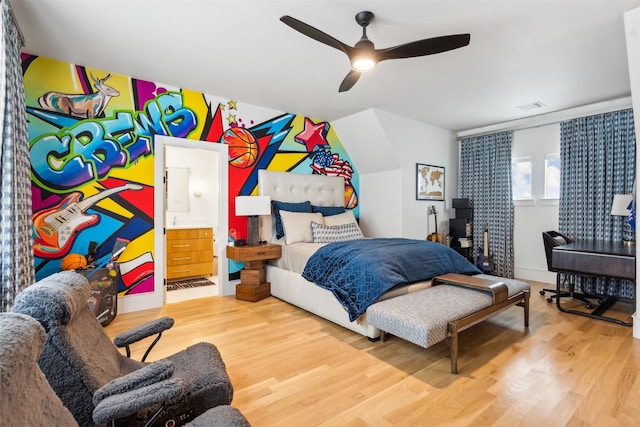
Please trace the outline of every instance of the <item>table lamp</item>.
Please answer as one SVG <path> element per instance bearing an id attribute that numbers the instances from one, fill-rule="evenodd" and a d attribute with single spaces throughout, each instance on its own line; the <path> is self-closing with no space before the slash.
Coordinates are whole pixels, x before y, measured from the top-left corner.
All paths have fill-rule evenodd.
<path id="1" fill-rule="evenodd" d="M 611 216 L 622 216 L 626 217 L 623 226 L 623 242 L 625 246 L 635 245 L 635 232 L 629 222 L 630 206 L 633 198 L 633 194 L 620 194 L 618 195 L 614 195 L 611 212 Z"/>
<path id="2" fill-rule="evenodd" d="M 268 215 L 271 213 L 270 198 L 269 196 L 237 196 L 235 199 L 235 210 L 236 216 L 248 216 L 248 228 L 247 245 L 258 245 L 260 240 L 259 233 L 259 220 L 258 215 Z"/>

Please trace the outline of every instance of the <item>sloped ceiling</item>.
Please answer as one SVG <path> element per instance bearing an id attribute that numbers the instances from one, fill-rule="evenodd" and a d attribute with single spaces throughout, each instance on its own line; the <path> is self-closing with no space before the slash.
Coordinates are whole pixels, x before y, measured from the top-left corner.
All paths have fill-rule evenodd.
<path id="1" fill-rule="evenodd" d="M 622 97 L 630 96 L 622 13 L 640 6 L 640 0 L 506 0 L 344 1 L 100 0 L 10 0 L 25 41 L 24 52 L 228 98 L 243 102 L 332 121 L 374 108 L 450 130 L 460 131 Z M 461 33 L 471 33 L 471 45 L 457 50 L 426 57 L 386 61 L 367 74 L 348 92 L 338 94 L 338 87 L 349 68 L 345 54 L 304 36 L 278 21 L 285 14 L 293 16 L 353 46 L 362 33 L 354 18 L 356 12 L 370 9 L 376 16 L 366 32 L 378 49 L 424 38 Z M 524 111 L 516 107 L 539 102 L 545 107 Z"/>

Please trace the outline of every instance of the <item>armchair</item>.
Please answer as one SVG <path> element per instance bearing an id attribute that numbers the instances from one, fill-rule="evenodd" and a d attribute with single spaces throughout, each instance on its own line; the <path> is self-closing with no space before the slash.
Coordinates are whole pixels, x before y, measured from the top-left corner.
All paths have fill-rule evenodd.
<path id="1" fill-rule="evenodd" d="M 151 364 L 131 359 L 121 354 L 106 334 L 86 303 L 90 293 L 89 283 L 85 277 L 72 271 L 64 271 L 45 278 L 23 290 L 16 298 L 12 311 L 34 317 L 46 330 L 46 338 L 39 364 L 50 384 L 80 426 L 93 426 L 93 413 L 103 400 L 93 398 L 99 389 L 109 383 L 118 390 L 118 379 L 135 372 L 140 375 L 142 384 L 170 378 L 181 385 L 183 391 L 164 404 L 161 409 L 159 404 L 149 408 L 141 408 L 125 421 L 134 425 L 143 425 L 160 409 L 155 422 L 162 425 L 168 422 L 177 425 L 185 424 L 209 409 L 221 405 L 229 405 L 233 396 L 233 388 L 218 350 L 213 344 L 201 342 L 164 359 L 166 363 L 142 370 Z M 172 319 L 162 318 L 137 328 L 133 333 L 121 334 L 118 338 L 119 345 L 126 346 L 138 338 L 161 333 L 173 324 Z M 156 375 L 151 381 L 144 375 Z"/>
<path id="2" fill-rule="evenodd" d="M 3 425 L 38 426 L 49 425 L 74 427 L 78 425 L 71 412 L 67 409 L 51 387 L 38 365 L 38 360 L 45 341 L 45 331 L 37 321 L 29 316 L 17 313 L 0 313 L 0 383 L 2 391 L 0 395 L 0 411 Z M 159 372 L 170 375 L 173 371 L 173 362 L 161 361 L 143 368 L 129 375 L 115 381 L 98 390 L 94 398 L 98 403 L 92 417 L 97 425 L 105 425 L 125 416 L 136 412 L 141 408 L 160 404 L 160 414 L 164 400 L 175 398 L 183 389 L 181 382 L 174 379 L 165 379 L 147 384 L 148 380 L 157 379 Z M 237 409 L 227 405 L 220 405 L 197 417 L 188 425 L 194 427 L 208 426 L 231 427 L 248 427 L 249 423 Z M 153 417 L 146 421 L 150 425 L 155 421 Z"/>

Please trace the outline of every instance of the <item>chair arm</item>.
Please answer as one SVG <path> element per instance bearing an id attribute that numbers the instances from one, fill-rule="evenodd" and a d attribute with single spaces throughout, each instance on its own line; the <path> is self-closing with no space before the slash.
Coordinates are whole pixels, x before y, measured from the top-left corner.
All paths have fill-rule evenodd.
<path id="1" fill-rule="evenodd" d="M 161 318 L 152 320 L 137 327 L 121 333 L 114 338 L 114 344 L 118 347 L 124 347 L 139 341 L 152 335 L 160 333 L 172 327 L 174 323 L 173 319 L 169 317 L 163 317 Z"/>
<path id="2" fill-rule="evenodd" d="M 155 340 L 150 344 L 141 360 L 145 361 L 149 353 L 161 337 L 163 331 L 171 328 L 175 321 L 169 317 L 163 317 L 143 324 L 137 327 L 121 333 L 114 338 L 114 344 L 118 347 L 125 347 L 127 357 L 130 357 L 130 345 L 158 333 L 158 335 Z"/>
<path id="3" fill-rule="evenodd" d="M 96 391 L 93 396 L 93 402 L 94 406 L 99 404 L 103 400 L 111 396 L 142 388 L 170 378 L 175 371 L 175 363 L 170 360 L 165 359 L 151 363 L 139 369 L 121 377 L 115 379 L 109 382 Z"/>
<path id="4" fill-rule="evenodd" d="M 150 422 L 164 409 L 164 403 L 177 397 L 183 393 L 183 384 L 181 380 L 172 378 L 157 383 L 118 394 L 108 396 L 97 404 L 93 412 L 93 420 L 98 425 L 105 425 L 111 421 L 130 416 L 148 408 L 155 406 L 160 405 L 160 408 L 156 410 Z"/>

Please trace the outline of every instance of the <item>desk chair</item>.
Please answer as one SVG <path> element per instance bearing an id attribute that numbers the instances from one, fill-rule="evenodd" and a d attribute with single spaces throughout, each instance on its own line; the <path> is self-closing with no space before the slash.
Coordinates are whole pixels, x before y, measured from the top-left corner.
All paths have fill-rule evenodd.
<path id="1" fill-rule="evenodd" d="M 572 297 L 584 303 L 585 307 L 589 309 L 593 308 L 593 303 L 587 298 L 598 298 L 587 294 L 578 293 L 574 292 L 575 282 L 575 275 L 559 272 L 552 267 L 552 251 L 554 247 L 570 243 L 572 240 L 556 231 L 547 231 L 542 233 L 548 271 L 557 273 L 557 283 L 560 283 L 560 288 L 566 288 L 568 291 L 561 291 L 557 288 L 543 288 L 539 293 L 544 296 L 547 292 L 553 294 L 546 298 L 547 302 L 552 302 L 554 298 Z"/>

